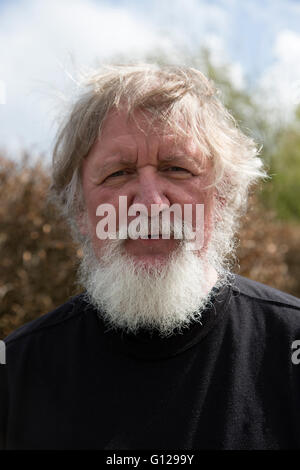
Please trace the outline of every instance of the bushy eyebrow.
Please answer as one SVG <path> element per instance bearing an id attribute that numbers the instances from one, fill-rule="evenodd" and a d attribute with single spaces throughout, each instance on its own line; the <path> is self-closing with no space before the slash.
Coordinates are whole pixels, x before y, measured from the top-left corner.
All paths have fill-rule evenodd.
<path id="1" fill-rule="evenodd" d="M 203 163 L 202 159 L 197 159 L 187 154 L 183 155 L 175 155 L 169 154 L 171 155 L 165 155 L 157 160 L 160 163 L 183 163 L 181 164 L 187 163 L 192 164 L 194 167 L 201 168 L 203 167 Z M 121 165 L 126 166 L 132 168 L 136 166 L 136 160 L 134 161 L 125 157 L 117 159 L 104 163 L 101 167 L 101 171 L 105 172 L 107 170 L 117 165 Z"/>
<path id="2" fill-rule="evenodd" d="M 102 166 L 101 164 L 101 171 L 105 172 L 106 171 L 114 167 L 114 166 L 121 165 L 128 167 L 135 167 L 136 163 L 136 161 L 130 160 L 126 158 L 119 158 L 121 159 L 116 159 L 103 164 Z"/>
<path id="3" fill-rule="evenodd" d="M 185 165 L 189 165 L 189 170 L 196 172 L 201 172 L 201 173 L 205 170 L 206 166 L 203 158 L 199 154 L 199 157 L 189 154 L 189 152 L 181 149 L 177 149 L 172 152 L 168 152 L 163 150 L 158 153 L 158 167 L 165 164 L 184 167 Z M 99 166 L 94 169 L 94 176 L 97 177 L 97 175 L 106 175 L 113 171 L 116 171 L 121 166 L 122 168 L 135 169 L 136 167 L 137 156 L 132 155 L 133 158 L 130 158 L 130 155 L 122 155 L 122 152 L 117 151 L 111 154 L 110 160 L 105 162 Z"/>
<path id="4" fill-rule="evenodd" d="M 179 163 L 179 162 L 192 164 L 194 167 L 201 168 L 203 167 L 203 161 L 202 159 L 198 159 L 188 154 L 176 155 L 169 154 L 171 155 L 166 155 L 160 158 L 159 157 L 159 162 L 165 163 L 164 162 L 170 163 L 174 162 L 175 163 Z"/>

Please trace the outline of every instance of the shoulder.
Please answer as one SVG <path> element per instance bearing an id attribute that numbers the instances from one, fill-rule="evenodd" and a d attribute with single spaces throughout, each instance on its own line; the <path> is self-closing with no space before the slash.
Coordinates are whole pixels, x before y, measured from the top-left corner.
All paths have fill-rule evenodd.
<path id="1" fill-rule="evenodd" d="M 46 333 L 51 330 L 57 330 L 74 321 L 76 317 L 82 313 L 87 306 L 84 300 L 84 292 L 71 298 L 65 303 L 61 305 L 52 311 L 41 316 L 29 322 L 18 328 L 10 334 L 4 340 L 7 346 L 17 343 L 23 342 L 33 337 L 42 332 Z"/>
<path id="2" fill-rule="evenodd" d="M 300 311 L 300 299 L 294 296 L 279 290 L 256 281 L 254 281 L 239 275 L 234 275 L 234 280 L 232 286 L 233 291 L 236 295 L 240 295 L 247 298 L 252 301 L 258 303 L 262 303 L 275 305 L 284 307 Z"/>
<path id="3" fill-rule="evenodd" d="M 238 315 L 246 321 L 254 321 L 256 325 L 261 324 L 268 328 L 274 326 L 280 329 L 300 332 L 300 299 L 284 292 L 266 285 L 246 278 L 238 275 L 234 275 L 232 286 L 231 306 L 233 310 L 234 315 Z"/>

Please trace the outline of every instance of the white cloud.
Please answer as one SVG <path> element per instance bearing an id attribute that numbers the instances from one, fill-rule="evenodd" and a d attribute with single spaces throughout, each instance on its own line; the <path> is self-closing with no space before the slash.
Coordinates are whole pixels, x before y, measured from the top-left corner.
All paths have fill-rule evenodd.
<path id="1" fill-rule="evenodd" d="M 155 50 L 162 50 L 167 54 L 171 62 L 185 62 L 178 52 L 178 44 L 196 50 L 205 45 L 212 51 L 212 60 L 217 65 L 232 63 L 229 69 L 233 81 L 238 88 L 244 85 L 243 69 L 240 63 L 231 61 L 227 48 L 227 40 L 233 27 L 231 15 L 224 5 L 207 1 L 189 0 L 173 0 L 169 1 L 151 0 L 144 2 L 137 0 L 118 3 L 88 0 L 24 0 L 17 2 L 8 2 L 2 6 L 0 18 L 0 79 L 5 83 L 6 93 L 6 104 L 0 106 L 0 147 L 5 146 L 14 158 L 19 148 L 29 148 L 32 153 L 49 152 L 55 129 L 53 122 L 57 109 L 53 97 L 58 89 L 67 94 L 72 88 L 72 81 L 68 75 L 68 70 L 72 74 L 77 67 L 91 67 L 98 61 L 108 61 L 112 57 L 119 54 L 131 59 L 139 60 Z"/>
<path id="2" fill-rule="evenodd" d="M 179 39 L 181 43 L 198 46 L 205 35 L 217 35 L 221 37 L 225 40 L 231 30 L 231 15 L 227 8 L 209 0 L 151 0 L 147 2 L 140 2 L 142 12 L 146 15 L 146 5 L 151 4 L 151 19 L 157 26 L 160 30 L 167 31 L 175 38 Z M 136 5 L 137 1 L 132 4 Z"/>
<path id="3" fill-rule="evenodd" d="M 118 53 L 138 58 L 147 51 L 159 46 L 172 52 L 171 42 L 161 35 L 159 36 L 148 26 L 122 8 L 116 8 L 86 0 L 53 0 L 49 1 L 29 0 L 20 4 L 10 3 L 1 11 L 0 24 L 0 79 L 6 84 L 6 104 L 0 107 L 0 146 L 5 145 L 12 153 L 21 147 L 30 147 L 39 151 L 48 151 L 53 135 L 50 125 L 53 118 L 51 96 L 55 89 L 65 89 L 72 85 L 63 70 L 70 67 L 70 60 L 81 66 L 92 66 L 96 59 L 104 60 Z"/>
<path id="4" fill-rule="evenodd" d="M 275 59 L 273 64 L 265 70 L 260 82 L 261 88 L 268 101 L 268 105 L 279 113 L 283 121 L 287 120 L 290 118 L 295 107 L 300 105 L 300 34 L 289 30 L 282 30 L 277 36 L 274 45 L 274 55 Z"/>
<path id="5" fill-rule="evenodd" d="M 211 34 L 207 34 L 203 39 L 202 44 L 205 48 L 209 49 L 210 53 L 210 58 L 211 62 L 214 66 L 219 67 L 226 66 L 227 72 L 232 84 L 238 89 L 242 89 L 245 85 L 245 81 L 244 70 L 242 66 L 239 62 L 234 62 L 230 59 L 226 45 L 224 41 L 219 35 Z"/>

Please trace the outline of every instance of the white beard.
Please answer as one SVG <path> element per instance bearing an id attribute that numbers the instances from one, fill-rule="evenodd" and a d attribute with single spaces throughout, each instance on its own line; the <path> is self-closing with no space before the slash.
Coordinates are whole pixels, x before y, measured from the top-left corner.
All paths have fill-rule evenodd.
<path id="1" fill-rule="evenodd" d="M 106 245 L 97 258 L 89 238 L 83 246 L 83 257 L 79 271 L 79 283 L 86 288 L 88 301 L 97 309 L 99 315 L 112 328 L 121 328 L 127 332 L 136 334 L 141 328 L 151 331 L 157 331 L 161 337 L 171 336 L 175 330 L 180 331 L 195 321 L 201 322 L 202 313 L 210 302 L 213 286 L 220 287 L 230 283 L 229 278 L 229 273 L 224 266 L 224 257 L 220 255 L 220 240 L 224 239 L 221 232 L 209 245 L 201 257 L 194 252 L 186 250 L 184 240 L 178 243 L 178 247 L 167 260 L 163 266 L 152 266 L 148 268 L 135 262 L 123 249 L 124 240 L 106 240 Z M 216 276 L 214 283 L 208 282 L 208 267 L 212 268 Z"/>

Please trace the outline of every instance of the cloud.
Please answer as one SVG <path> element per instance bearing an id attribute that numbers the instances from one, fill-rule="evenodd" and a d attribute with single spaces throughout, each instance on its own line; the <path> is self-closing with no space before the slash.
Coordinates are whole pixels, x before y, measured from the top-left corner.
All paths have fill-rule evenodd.
<path id="1" fill-rule="evenodd" d="M 6 95 L 6 104 L 0 104 L 0 147 L 5 145 L 14 158 L 18 149 L 26 147 L 32 153 L 45 152 L 49 155 L 55 130 L 54 118 L 57 112 L 57 105 L 54 97 L 59 89 L 64 94 L 68 94 L 74 85 L 70 77 L 77 68 L 90 68 L 98 62 L 109 62 L 110 58 L 120 55 L 132 60 L 140 60 L 158 50 L 163 51 L 170 61 L 176 63 L 184 63 L 184 58 L 178 53 L 180 46 L 196 53 L 201 47 L 206 46 L 212 51 L 212 60 L 217 66 L 230 62 L 229 72 L 235 85 L 242 88 L 245 84 L 243 67 L 238 60 L 232 60 L 228 46 L 235 27 L 232 11 L 236 6 L 235 0 L 227 2 L 214 2 L 203 0 L 174 0 L 170 1 L 152 0 L 147 1 L 133 0 L 106 1 L 98 0 L 24 0 L 16 2 L 4 2 L 1 7 L 0 24 L 0 79 L 5 85 Z"/>
<path id="2" fill-rule="evenodd" d="M 300 34 L 289 30 L 281 30 L 278 34 L 274 42 L 273 52 L 275 60 L 272 65 L 266 69 L 260 81 L 260 85 L 261 89 L 268 101 L 268 106 L 275 109 L 281 116 L 282 120 L 288 120 L 296 106 L 300 106 Z"/>
<path id="3" fill-rule="evenodd" d="M 141 57 L 145 52 L 161 47 L 172 52 L 172 42 L 163 35 L 158 36 L 149 26 L 123 8 L 111 7 L 106 4 L 85 0 L 53 0 L 49 1 L 29 0 L 21 3 L 10 3 L 2 8 L 0 19 L 0 79 L 6 86 L 6 103 L 0 106 L 0 145 L 4 144 L 12 153 L 21 147 L 29 147 L 33 151 L 48 151 L 53 135 L 53 129 L 49 127 L 53 118 L 51 96 L 56 89 L 64 90 L 72 84 L 64 71 L 73 63 L 88 67 L 93 65 L 96 59 L 105 60 L 117 54 L 126 54 L 131 57 Z"/>

